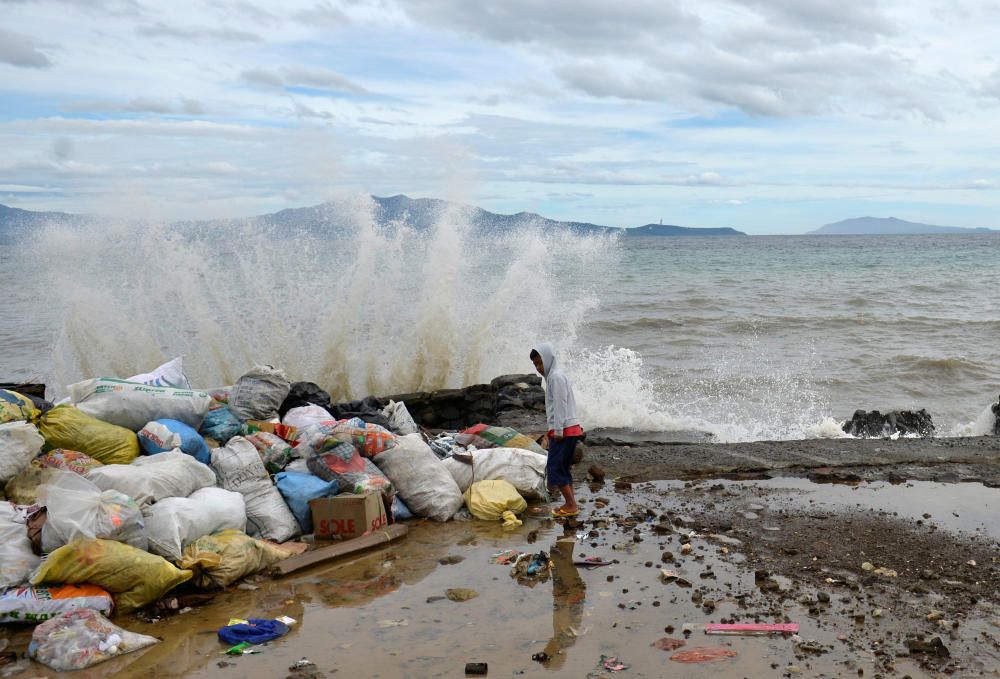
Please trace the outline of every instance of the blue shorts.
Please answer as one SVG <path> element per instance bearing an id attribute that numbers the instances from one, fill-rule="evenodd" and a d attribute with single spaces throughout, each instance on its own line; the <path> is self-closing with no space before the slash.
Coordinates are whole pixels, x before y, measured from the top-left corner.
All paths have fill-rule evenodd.
<path id="1" fill-rule="evenodd" d="M 568 485 L 572 485 L 572 478 L 570 469 L 577 442 L 580 437 L 566 437 L 561 442 L 550 438 L 546 469 L 548 486 L 558 488 Z"/>

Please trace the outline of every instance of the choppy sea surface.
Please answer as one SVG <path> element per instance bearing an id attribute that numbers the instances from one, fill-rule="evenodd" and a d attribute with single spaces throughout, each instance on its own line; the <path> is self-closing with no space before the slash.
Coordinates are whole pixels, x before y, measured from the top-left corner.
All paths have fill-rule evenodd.
<path id="1" fill-rule="evenodd" d="M 1000 391 L 1000 234 L 901 236 L 787 236 L 610 238 L 526 230 L 489 239 L 475 235 L 461 213 L 443 214 L 431 233 L 377 223 L 362 205 L 353 232 L 333 236 L 314 231 L 278 234 L 248 227 L 180 234 L 166 225 L 106 223 L 80 228 L 47 228 L 21 244 L 0 249 L 0 381 L 43 380 L 56 397 L 73 381 L 99 375 L 131 376 L 181 353 L 193 385 L 208 388 L 232 382 L 256 361 L 283 366 L 290 378 L 315 380 L 340 398 L 472 384 L 504 373 L 532 371 L 528 353 L 533 343 L 550 338 L 561 351 L 588 428 L 619 427 L 657 431 L 700 430 L 722 441 L 788 439 L 841 435 L 837 424 L 858 409 L 927 408 L 941 436 L 981 434 L 993 423 L 988 408 Z"/>

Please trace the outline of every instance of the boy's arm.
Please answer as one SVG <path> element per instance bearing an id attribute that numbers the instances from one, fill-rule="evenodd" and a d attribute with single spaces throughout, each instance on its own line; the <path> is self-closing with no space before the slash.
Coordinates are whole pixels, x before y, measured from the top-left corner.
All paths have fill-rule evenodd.
<path id="1" fill-rule="evenodd" d="M 568 408 L 567 389 L 567 383 L 563 380 L 555 380 L 552 386 L 553 416 L 553 431 L 555 440 L 559 441 L 564 438 L 564 433 L 566 417 Z"/>

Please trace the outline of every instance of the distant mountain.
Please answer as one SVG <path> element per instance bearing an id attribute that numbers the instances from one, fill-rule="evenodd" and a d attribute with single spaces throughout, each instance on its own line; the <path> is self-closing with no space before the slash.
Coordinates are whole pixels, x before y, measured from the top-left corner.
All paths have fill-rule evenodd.
<path id="1" fill-rule="evenodd" d="M 991 232 L 991 229 L 941 226 L 910 222 L 892 217 L 888 218 L 861 217 L 824 225 L 820 228 L 806 233 L 825 235 L 895 235 L 920 234 L 973 233 Z"/>
<path id="2" fill-rule="evenodd" d="M 746 234 L 730 228 L 692 228 L 670 225 L 651 224 L 635 228 L 612 227 L 583 222 L 551 220 L 534 213 L 522 212 L 509 215 L 493 213 L 474 206 L 462 205 L 436 199 L 413 199 L 403 195 L 387 197 L 372 196 L 375 205 L 374 216 L 379 224 L 404 223 L 418 231 L 431 229 L 445 212 L 456 211 L 479 233 L 502 233 L 530 226 L 546 229 L 561 229 L 587 234 L 610 234 L 621 233 L 627 236 L 729 236 Z M 249 224 L 273 229 L 277 237 L 293 234 L 298 231 L 333 232 L 350 227 L 356 218 L 353 208 L 348 203 L 328 202 L 308 207 L 287 209 L 246 219 L 177 222 L 176 226 L 187 232 L 204 234 L 223 229 L 240 229 Z M 0 240 L 29 234 L 34 230 L 52 223 L 80 224 L 90 221 L 91 217 L 55 212 L 34 212 L 0 205 Z"/>
<path id="3" fill-rule="evenodd" d="M 707 228 L 683 227 L 674 225 L 648 224 L 644 226 L 625 229 L 626 235 L 631 236 L 744 236 L 747 234 L 728 227 Z"/>

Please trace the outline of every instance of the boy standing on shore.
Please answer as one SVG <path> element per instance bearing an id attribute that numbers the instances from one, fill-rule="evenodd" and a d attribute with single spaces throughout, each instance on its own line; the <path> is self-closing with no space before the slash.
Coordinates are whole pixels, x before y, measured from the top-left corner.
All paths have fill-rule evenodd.
<path id="1" fill-rule="evenodd" d="M 552 512 L 555 517 L 568 517 L 577 515 L 579 511 L 572 485 L 570 468 L 577 443 L 584 434 L 576 410 L 575 398 L 569 378 L 558 368 L 553 345 L 543 342 L 530 352 L 530 357 L 536 369 L 545 380 L 545 402 L 549 442 L 547 466 L 548 487 L 558 489 L 564 498 L 564 504 Z"/>

